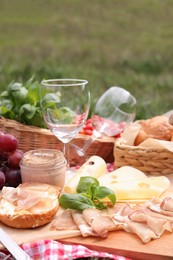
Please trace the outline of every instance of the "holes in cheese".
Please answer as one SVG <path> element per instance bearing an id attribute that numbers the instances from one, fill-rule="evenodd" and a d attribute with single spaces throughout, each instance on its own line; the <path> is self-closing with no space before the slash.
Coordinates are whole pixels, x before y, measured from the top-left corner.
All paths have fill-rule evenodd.
<path id="1" fill-rule="evenodd" d="M 141 182 L 143 183 L 140 183 L 138 184 L 140 188 L 149 188 L 151 186 L 149 184 L 145 183 Z"/>
<path id="2" fill-rule="evenodd" d="M 134 180 L 141 180 L 148 177 L 145 174 L 139 170 L 136 169 L 130 166 L 122 166 L 122 167 L 113 171 L 107 175 L 105 177 L 103 174 L 103 176 L 99 178 L 99 182 L 102 181 L 102 177 L 103 178 L 103 182 L 108 175 L 109 177 L 109 179 L 111 179 L 113 184 L 114 183 L 121 181 L 122 182 L 128 182 Z"/>
<path id="3" fill-rule="evenodd" d="M 120 200 L 142 200 L 149 199 L 153 197 L 159 197 L 163 192 L 169 188 L 170 182 L 168 178 L 164 176 L 150 177 L 147 176 L 142 172 L 132 167 L 128 166 L 124 166 L 112 172 L 105 175 L 101 176 L 98 180 L 100 184 L 108 187 L 114 191 L 115 192 L 117 201 Z"/>
<path id="4" fill-rule="evenodd" d="M 80 167 L 81 168 L 77 170 L 69 181 L 68 180 L 64 187 L 64 192 L 71 193 L 76 193 L 76 188 L 80 179 L 80 177 L 89 176 L 91 176 L 97 178 L 101 176 L 107 172 L 107 168 L 106 163 L 101 157 L 97 156 L 92 156 Z"/>

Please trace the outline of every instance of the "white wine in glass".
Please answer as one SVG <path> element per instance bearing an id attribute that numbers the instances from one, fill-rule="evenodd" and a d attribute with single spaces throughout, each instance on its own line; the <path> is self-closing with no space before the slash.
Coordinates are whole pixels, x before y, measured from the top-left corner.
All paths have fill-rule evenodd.
<path id="1" fill-rule="evenodd" d="M 64 152 L 67 162 L 68 169 L 70 165 L 69 158 L 69 143 L 79 132 L 85 123 L 88 116 L 89 111 L 90 107 L 90 93 L 87 80 L 75 79 L 50 79 L 46 80 L 42 80 L 40 87 L 40 101 L 42 114 L 45 122 L 47 126 L 52 132 L 64 145 Z"/>

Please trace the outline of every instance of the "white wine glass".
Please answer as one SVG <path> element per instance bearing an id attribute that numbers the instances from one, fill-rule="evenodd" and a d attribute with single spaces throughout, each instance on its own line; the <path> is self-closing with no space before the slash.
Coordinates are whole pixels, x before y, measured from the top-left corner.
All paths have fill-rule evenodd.
<path id="1" fill-rule="evenodd" d="M 67 161 L 67 169 L 68 171 L 70 166 L 69 155 L 69 146 L 70 142 L 79 132 L 85 123 L 88 116 L 89 111 L 90 107 L 90 93 L 87 80 L 77 79 L 50 79 L 46 80 L 42 80 L 40 87 L 40 102 L 43 118 L 47 126 L 58 139 L 63 143 L 64 149 L 63 149 L 65 157 Z"/>
<path id="2" fill-rule="evenodd" d="M 129 123 L 133 122 L 136 116 L 136 107 L 137 103 L 136 99 L 130 92 L 123 88 L 118 86 L 112 86 L 105 92 L 103 94 L 98 100 L 96 104 L 94 109 L 92 118 L 93 134 L 88 140 L 83 147 L 83 151 L 86 151 L 92 142 L 93 142 L 98 138 L 100 138 L 103 134 L 110 137 L 117 136 L 120 134 Z"/>

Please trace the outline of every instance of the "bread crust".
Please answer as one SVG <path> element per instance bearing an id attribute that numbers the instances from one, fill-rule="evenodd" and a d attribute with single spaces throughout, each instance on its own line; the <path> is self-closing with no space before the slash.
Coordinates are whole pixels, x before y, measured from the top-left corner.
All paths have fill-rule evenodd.
<path id="1" fill-rule="evenodd" d="M 33 228 L 41 226 L 46 224 L 52 221 L 53 218 L 57 212 L 59 207 L 58 208 L 58 204 L 56 207 L 49 211 L 44 213 L 45 214 L 30 214 L 29 212 L 23 213 L 25 214 L 20 214 L 16 212 L 14 215 L 5 215 L 1 214 L 0 217 L 0 221 L 6 225 L 10 227 L 22 229 L 22 228 L 26 229 L 29 228 Z"/>
<path id="2" fill-rule="evenodd" d="M 48 199 L 51 199 L 51 203 L 50 207 L 47 207 L 48 202 L 45 207 L 45 210 L 42 206 L 41 210 L 42 209 L 38 214 L 39 208 L 39 202 L 38 198 L 38 205 L 36 205 L 37 209 L 37 212 L 30 211 L 30 209 L 24 208 L 20 210 L 16 210 L 16 208 L 13 203 L 8 201 L 7 205 L 6 203 L 7 201 L 3 198 L 1 196 L 0 205 L 0 221 L 10 227 L 22 229 L 23 228 L 33 228 L 41 226 L 51 222 L 57 212 L 59 208 L 59 204 L 58 199 L 60 193 L 60 189 L 58 187 L 46 184 L 34 183 L 25 183 L 20 185 L 17 187 L 25 191 L 30 192 L 34 190 L 34 192 L 40 191 L 41 189 L 41 194 L 45 192 L 48 194 Z M 11 214 L 8 205 L 11 205 L 14 210 Z M 44 201 L 44 198 L 41 198 L 42 201 Z M 45 200 L 47 199 L 45 196 Z"/>
<path id="3" fill-rule="evenodd" d="M 171 140 L 173 133 L 173 125 L 169 123 L 169 118 L 165 117 L 167 116 L 159 115 L 161 116 L 156 116 L 150 119 L 145 120 L 141 120 L 139 123 L 141 127 L 141 128 L 135 140 L 134 145 L 138 145 L 144 141 L 149 138 L 152 138 L 160 140 L 171 141 Z"/>

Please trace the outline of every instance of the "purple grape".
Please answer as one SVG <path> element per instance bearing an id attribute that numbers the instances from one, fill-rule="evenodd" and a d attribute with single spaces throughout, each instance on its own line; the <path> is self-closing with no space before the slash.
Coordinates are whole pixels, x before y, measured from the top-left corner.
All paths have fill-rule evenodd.
<path id="1" fill-rule="evenodd" d="M 12 187 L 17 187 L 21 182 L 21 174 L 20 169 L 8 169 L 5 174 L 6 180 L 6 185 Z"/>

